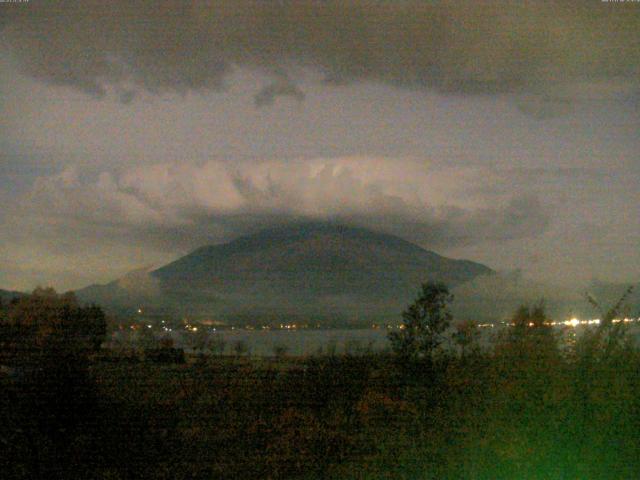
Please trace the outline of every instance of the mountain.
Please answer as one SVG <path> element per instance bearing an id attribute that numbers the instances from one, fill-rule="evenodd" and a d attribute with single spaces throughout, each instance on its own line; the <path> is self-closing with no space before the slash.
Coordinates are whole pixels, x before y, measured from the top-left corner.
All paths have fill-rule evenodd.
<path id="1" fill-rule="evenodd" d="M 143 305 L 154 305 L 161 310 L 166 308 L 166 295 L 162 295 L 159 285 L 159 281 L 152 276 L 150 268 L 143 268 L 132 271 L 121 278 L 103 285 L 91 285 L 75 292 L 79 300 L 84 303 L 95 303 L 114 313 L 121 314 L 130 314 L 132 310 L 136 310 Z"/>
<path id="2" fill-rule="evenodd" d="M 204 317 L 216 317 L 231 322 L 254 323 L 285 318 L 316 319 L 323 322 L 367 322 L 377 319 L 398 318 L 398 312 L 414 297 L 420 284 L 428 280 L 441 280 L 452 287 L 493 272 L 490 268 L 474 262 L 446 258 L 395 236 L 347 226 L 314 223 L 268 229 L 224 244 L 205 246 L 159 269 L 138 271 L 107 285 L 95 285 L 77 292 L 80 299 L 126 310 L 144 306 L 157 312 Z"/>

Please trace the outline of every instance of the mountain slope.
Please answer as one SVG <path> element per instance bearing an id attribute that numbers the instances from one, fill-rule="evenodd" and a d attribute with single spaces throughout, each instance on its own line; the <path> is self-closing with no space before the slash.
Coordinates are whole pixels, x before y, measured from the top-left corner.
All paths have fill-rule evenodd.
<path id="1" fill-rule="evenodd" d="M 449 259 L 394 236 L 346 226 L 322 224 L 302 224 L 265 230 L 224 244 L 203 247 L 167 265 L 128 282 L 123 279 L 104 286 L 92 286 L 77 293 L 83 299 L 104 302 L 110 298 L 122 304 L 140 302 L 151 303 L 174 312 L 199 316 L 217 316 L 229 319 L 261 316 L 282 317 L 314 316 L 319 318 L 366 319 L 391 313 L 397 318 L 398 310 L 412 298 L 420 284 L 427 280 L 439 280 L 453 286 L 494 272 L 486 266 L 469 261 Z"/>
<path id="2" fill-rule="evenodd" d="M 492 273 L 489 268 L 473 262 L 448 259 L 393 236 L 350 227 L 310 224 L 301 226 L 266 230 L 250 236 L 242 237 L 227 244 L 204 247 L 151 273 L 165 287 L 214 288 L 219 291 L 264 289 L 273 293 L 299 291 L 316 294 L 353 292 L 366 293 L 370 289 L 387 291 L 398 287 L 411 286 L 428 278 L 438 279 L 450 284 L 462 283 L 478 275 Z"/>

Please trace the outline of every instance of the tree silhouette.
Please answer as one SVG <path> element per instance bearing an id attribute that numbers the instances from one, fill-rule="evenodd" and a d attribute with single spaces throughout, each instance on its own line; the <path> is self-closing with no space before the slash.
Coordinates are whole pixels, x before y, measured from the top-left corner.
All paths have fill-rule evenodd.
<path id="1" fill-rule="evenodd" d="M 286 345 L 282 344 L 277 344 L 273 346 L 273 352 L 275 357 L 279 359 L 281 359 L 285 357 L 289 349 Z"/>
<path id="2" fill-rule="evenodd" d="M 226 340 L 220 334 L 216 334 L 209 340 L 209 347 L 211 352 L 215 355 L 222 355 L 226 347 Z"/>
<path id="3" fill-rule="evenodd" d="M 241 356 L 248 353 L 249 349 L 249 347 L 246 341 L 242 339 L 238 339 L 234 344 L 234 350 L 237 356 Z"/>
<path id="4" fill-rule="evenodd" d="M 31 295 L 24 296 L 4 307 L 0 316 L 0 364 L 7 366 L 12 373 L 12 382 L 4 385 L 13 397 L 5 397 L 12 408 L 0 408 L 0 421 L 3 433 L 14 439 L 15 445 L 30 445 L 22 454 L 17 449 L 18 461 L 26 466 L 24 478 L 70 478 L 64 469 L 77 463 L 79 456 L 89 454 L 88 450 L 66 453 L 74 439 L 88 436 L 89 427 L 96 417 L 97 391 L 88 371 L 89 355 L 99 348 L 106 334 L 106 323 L 104 314 L 100 307 L 81 307 L 73 294 L 58 294 L 52 289 L 37 288 Z"/>
<path id="5" fill-rule="evenodd" d="M 500 334 L 495 349 L 498 358 L 502 360 L 509 371 L 519 371 L 524 372 L 528 375 L 536 376 L 541 379 L 545 377 L 546 373 L 545 368 L 559 361 L 561 354 L 559 339 L 560 332 L 554 330 L 546 313 L 544 300 L 540 301 L 532 305 L 521 305 L 514 313 L 511 319 L 511 326 Z"/>
<path id="6" fill-rule="evenodd" d="M 58 294 L 51 288 L 37 288 L 31 295 L 23 297 L 5 307 L 1 320 L 2 326 L 2 337 L 0 341 L 6 354 L 18 362 L 33 361 L 47 359 L 46 361 L 63 358 L 77 358 L 99 349 L 106 336 L 106 320 L 103 311 L 97 306 L 81 307 L 72 293 Z"/>
<path id="7" fill-rule="evenodd" d="M 477 348 L 477 344 L 480 334 L 477 323 L 470 320 L 469 320 L 456 324 L 455 330 L 452 336 L 455 343 L 459 346 L 462 357 L 465 357 L 469 349 Z"/>
<path id="8" fill-rule="evenodd" d="M 444 340 L 443 334 L 450 324 L 452 316 L 448 306 L 454 298 L 445 284 L 437 282 L 427 282 L 422 285 L 420 295 L 402 314 L 403 322 L 400 332 L 390 332 L 389 337 L 394 352 L 401 357 L 409 359 L 429 358 Z"/>

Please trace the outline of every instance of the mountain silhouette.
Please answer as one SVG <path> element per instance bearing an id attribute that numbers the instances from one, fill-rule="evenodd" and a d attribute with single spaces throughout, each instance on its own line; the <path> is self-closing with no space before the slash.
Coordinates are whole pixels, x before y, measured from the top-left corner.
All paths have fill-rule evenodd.
<path id="1" fill-rule="evenodd" d="M 395 236 L 360 228 L 329 224 L 308 223 L 268 229 L 221 244 L 202 247 L 158 269 L 138 271 L 106 285 L 95 285 L 76 292 L 82 300 L 129 309 L 144 305 L 162 311 L 202 317 L 221 317 L 228 321 L 258 322 L 265 319 L 316 317 L 321 320 L 366 321 L 398 314 L 398 309 L 412 299 L 421 283 L 430 280 L 441 281 L 452 287 L 493 272 L 489 267 L 471 261 L 446 258 Z"/>

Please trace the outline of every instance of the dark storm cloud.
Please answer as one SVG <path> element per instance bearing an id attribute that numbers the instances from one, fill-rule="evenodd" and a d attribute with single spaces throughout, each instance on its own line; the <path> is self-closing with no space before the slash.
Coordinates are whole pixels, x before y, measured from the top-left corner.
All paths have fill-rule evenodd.
<path id="1" fill-rule="evenodd" d="M 103 95 L 110 86 L 125 92 L 123 99 L 130 102 L 135 88 L 154 92 L 220 89 L 235 66 L 255 68 L 267 73 L 286 72 L 293 76 L 291 67 L 302 66 L 320 70 L 331 83 L 370 80 L 408 87 L 428 87 L 455 93 L 488 93 L 518 91 L 545 92 L 558 83 L 619 78 L 635 79 L 640 71 L 640 10 L 637 5 L 591 1 L 506 2 L 400 1 L 281 1 L 229 0 L 196 2 L 181 0 L 154 2 L 130 0 L 32 1 L 26 4 L 2 4 L 3 22 L 2 42 L 13 50 L 24 72 L 47 83 L 70 86 L 93 95 Z M 547 96 L 521 107 L 543 118 L 565 108 L 562 100 Z M 303 98 L 293 84 L 275 84 L 258 93 L 256 104 L 269 104 L 278 93 Z"/>

